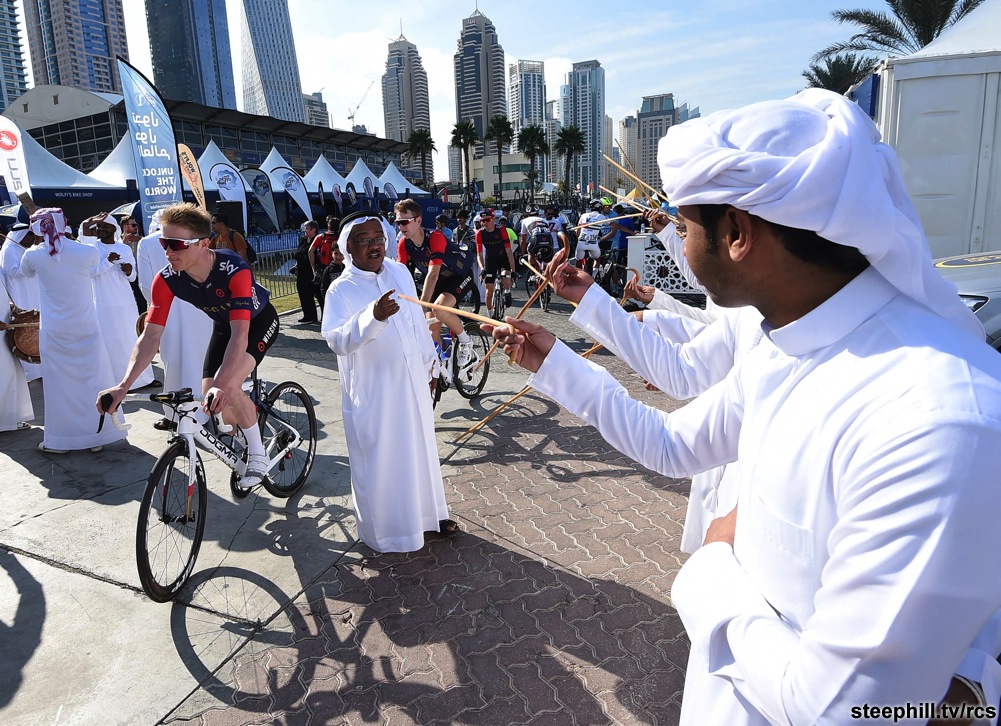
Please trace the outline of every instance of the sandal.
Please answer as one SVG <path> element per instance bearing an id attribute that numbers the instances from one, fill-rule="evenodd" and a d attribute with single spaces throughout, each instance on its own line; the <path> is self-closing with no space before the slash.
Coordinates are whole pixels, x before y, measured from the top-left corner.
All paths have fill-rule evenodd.
<path id="1" fill-rule="evenodd" d="M 17 423 L 16 430 L 24 430 L 31 429 L 32 425 L 26 421 L 22 421 Z"/>
<path id="2" fill-rule="evenodd" d="M 37 446 L 37 450 L 44 453 L 57 454 L 64 454 L 68 453 L 68 450 L 55 449 L 46 447 L 43 440 Z"/>
<path id="3" fill-rule="evenodd" d="M 449 519 L 439 520 L 439 534 L 446 537 L 453 536 L 460 533 L 462 530 L 460 526 L 456 521 Z"/>

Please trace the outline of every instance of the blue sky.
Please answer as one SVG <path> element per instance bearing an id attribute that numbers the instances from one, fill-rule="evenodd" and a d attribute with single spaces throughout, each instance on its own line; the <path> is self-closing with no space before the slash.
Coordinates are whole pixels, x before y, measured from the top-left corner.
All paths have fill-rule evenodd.
<path id="1" fill-rule="evenodd" d="M 831 42 L 849 37 L 850 29 L 830 19 L 831 10 L 851 8 L 885 9 L 883 0 L 705 0 L 687 3 L 640 0 L 624 3 L 583 0 L 574 3 L 520 0 L 479 0 L 479 10 L 494 22 L 508 63 L 521 59 L 545 61 L 548 99 L 557 98 L 561 81 L 573 61 L 597 59 L 606 71 L 606 112 L 617 122 L 638 109 L 643 96 L 670 92 L 706 113 L 766 99 L 787 97 L 805 86 L 801 74 L 814 53 Z M 412 3 L 383 0 L 289 0 L 303 90 L 308 93 L 322 89 L 335 127 L 346 129 L 348 109 L 356 107 L 371 82 L 376 81 L 356 114 L 356 121 L 380 136 L 384 130 L 380 80 L 385 68 L 388 42 L 400 35 L 401 11 L 403 34 L 417 46 L 429 77 L 432 131 L 438 151 L 434 158 L 437 178 L 447 175 L 447 143 L 455 120 L 452 59 L 463 18 L 473 13 L 476 3 L 428 0 Z M 152 74 L 143 0 L 123 0 L 131 59 L 140 70 Z M 239 0 L 227 0 L 238 100 L 242 102 L 239 41 Z"/>

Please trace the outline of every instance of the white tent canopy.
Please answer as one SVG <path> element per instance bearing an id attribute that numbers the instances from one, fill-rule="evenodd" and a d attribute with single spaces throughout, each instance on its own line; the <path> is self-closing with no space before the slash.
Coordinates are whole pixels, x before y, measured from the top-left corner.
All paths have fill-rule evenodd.
<path id="1" fill-rule="evenodd" d="M 206 191 L 218 191 L 218 187 L 210 178 L 210 171 L 213 166 L 218 163 L 225 162 L 234 167 L 238 168 L 236 164 L 227 158 L 213 141 L 209 141 L 209 143 L 198 160 L 199 170 L 201 174 L 203 186 Z M 241 174 L 240 179 L 246 191 L 246 183 Z"/>
<path id="2" fill-rule="evenodd" d="M 318 184 L 322 183 L 325 193 L 329 192 L 333 189 L 333 185 L 336 184 L 343 190 L 345 186 L 346 182 L 345 178 L 333 167 L 325 157 L 321 155 L 313 166 L 304 177 L 308 192 L 314 193 L 318 191 Z"/>
<path id="3" fill-rule="evenodd" d="M 129 136 L 124 136 L 106 158 L 102 161 L 100 165 L 87 175 L 93 179 L 119 187 L 125 187 L 128 180 L 136 181 L 137 176 L 133 152 Z"/>
<path id="4" fill-rule="evenodd" d="M 366 165 L 363 159 L 359 158 L 355 163 L 351 171 L 345 181 L 353 184 L 356 192 L 359 196 L 366 194 L 364 183 L 365 179 L 368 178 L 373 187 L 377 185 L 379 177 L 372 172 L 370 168 Z"/>
<path id="5" fill-rule="evenodd" d="M 124 184 L 111 184 L 91 177 L 67 165 L 45 149 L 29 133 L 21 131 L 27 169 L 31 187 L 49 189 L 91 189 L 118 190 L 124 188 Z"/>
<path id="6" fill-rule="evenodd" d="M 378 182 L 380 189 L 384 190 L 387 182 L 393 185 L 401 197 L 405 195 L 408 187 L 411 195 L 425 195 L 429 193 L 420 188 L 413 182 L 405 178 L 393 162 L 390 162 L 386 169 L 379 178 Z"/>

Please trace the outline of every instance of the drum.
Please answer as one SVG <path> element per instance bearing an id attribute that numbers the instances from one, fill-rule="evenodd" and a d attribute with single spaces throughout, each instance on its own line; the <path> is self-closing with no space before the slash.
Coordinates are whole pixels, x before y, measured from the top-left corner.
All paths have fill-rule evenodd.
<path id="1" fill-rule="evenodd" d="M 5 331 L 7 346 L 16 357 L 26 362 L 36 364 L 40 363 L 39 330 L 40 310 L 24 310 L 11 303 L 9 326 L 20 326 Z"/>
<path id="2" fill-rule="evenodd" d="M 136 323 L 136 331 L 137 337 L 141 336 L 146 326 L 148 311 L 144 311 L 138 315 Z"/>

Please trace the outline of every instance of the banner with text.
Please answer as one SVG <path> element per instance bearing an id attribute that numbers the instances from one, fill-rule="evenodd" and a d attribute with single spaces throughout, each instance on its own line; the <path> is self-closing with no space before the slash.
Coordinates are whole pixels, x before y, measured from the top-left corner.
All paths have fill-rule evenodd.
<path id="1" fill-rule="evenodd" d="M 254 196 L 259 202 L 274 225 L 277 232 L 281 231 L 282 227 L 278 219 L 271 183 L 267 174 L 258 168 L 248 168 L 240 172 Z"/>
<path id="2" fill-rule="evenodd" d="M 0 115 L 0 172 L 6 180 L 6 186 L 9 194 L 13 196 L 11 203 L 21 202 L 29 212 L 34 212 L 34 206 L 30 196 L 30 187 L 22 140 L 22 133 L 20 129 L 13 121 L 6 117 Z"/>
<path id="3" fill-rule="evenodd" d="M 284 166 L 278 166 L 270 170 L 269 174 L 280 181 L 283 189 L 296 203 L 302 211 L 307 221 L 313 218 L 311 211 L 305 184 L 301 176 L 292 169 Z"/>
<path id="4" fill-rule="evenodd" d="M 149 229 L 153 213 L 183 200 L 175 138 L 171 120 L 163 101 L 150 82 L 138 71 L 122 59 L 117 59 L 129 131 L 135 162 L 144 229 Z"/>
<path id="5" fill-rule="evenodd" d="M 209 169 L 209 179 L 217 188 L 221 199 L 227 201 L 239 201 L 243 209 L 243 230 L 249 230 L 246 192 L 246 186 L 240 173 L 233 165 L 227 162 L 218 162 Z"/>
<path id="6" fill-rule="evenodd" d="M 197 203 L 203 210 L 207 210 L 206 198 L 201 173 L 197 159 L 188 146 L 184 144 L 177 144 L 178 157 L 181 173 L 191 189 Z"/>

